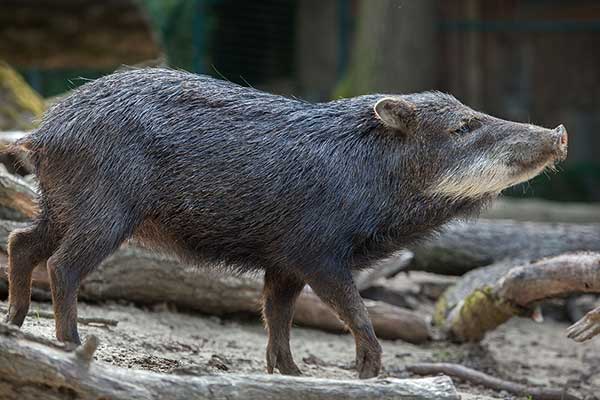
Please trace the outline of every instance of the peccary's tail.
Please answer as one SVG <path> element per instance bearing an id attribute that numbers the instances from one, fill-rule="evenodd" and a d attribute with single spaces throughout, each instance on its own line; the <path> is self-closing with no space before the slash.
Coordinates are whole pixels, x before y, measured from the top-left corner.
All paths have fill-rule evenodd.
<path id="1" fill-rule="evenodd" d="M 40 161 L 39 146 L 39 135 L 36 129 L 26 135 L 21 137 L 9 144 L 0 145 L 0 154 L 11 155 L 24 162 L 25 161 L 29 163 L 35 173 L 39 170 Z M 10 142 L 10 138 L 8 138 Z"/>
<path id="2" fill-rule="evenodd" d="M 0 153 L 9 154 L 15 154 L 23 151 L 30 152 L 34 151 L 34 144 L 36 141 L 36 131 L 33 131 L 25 136 L 20 138 L 13 142 L 4 146 L 0 149 Z"/>
<path id="3" fill-rule="evenodd" d="M 24 137 L 8 145 L 4 150 L 4 152 L 9 153 L 16 153 L 23 150 L 28 151 L 32 150 L 31 149 L 31 143 L 29 138 L 28 137 Z"/>

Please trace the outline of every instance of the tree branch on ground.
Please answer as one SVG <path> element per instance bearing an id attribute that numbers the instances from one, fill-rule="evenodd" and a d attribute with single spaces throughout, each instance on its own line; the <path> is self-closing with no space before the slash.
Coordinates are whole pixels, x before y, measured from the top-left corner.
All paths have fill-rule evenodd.
<path id="1" fill-rule="evenodd" d="M 600 253 L 586 252 L 568 253 L 553 257 L 545 258 L 533 263 L 503 262 L 469 272 L 465 275 L 438 300 L 434 322 L 454 339 L 460 341 L 480 341 L 487 332 L 494 329 L 512 317 L 518 315 L 531 315 L 532 307 L 543 300 L 555 297 L 560 297 L 575 293 L 600 293 Z M 594 313 L 590 317 L 572 330 L 574 338 L 587 338 L 587 334 L 598 333 L 594 329 Z M 579 334 L 582 328 L 586 329 Z"/>
<path id="2" fill-rule="evenodd" d="M 474 384 L 500 391 L 505 391 L 520 396 L 529 396 L 533 399 L 538 400 L 579 400 L 579 398 L 570 394 L 564 389 L 553 389 L 541 388 L 504 380 L 466 367 L 458 364 L 446 363 L 421 363 L 417 364 L 409 365 L 405 368 L 410 372 L 420 375 L 432 375 L 443 374 Z"/>
<path id="3" fill-rule="evenodd" d="M 205 400 L 231 398 L 241 396 L 245 399 L 276 400 L 324 399 L 331 400 L 352 398 L 357 399 L 427 399 L 458 400 L 459 396 L 450 378 L 444 376 L 431 378 L 409 379 L 383 378 L 363 381 L 357 380 L 342 380 L 274 375 L 237 375 L 231 374 L 200 376 L 165 374 L 133 369 L 124 369 L 92 360 L 99 341 L 93 336 L 72 352 L 65 351 L 65 346 L 58 346 L 45 339 L 26 334 L 8 325 L 0 324 L 0 398 L 10 400 L 25 400 L 77 398 L 81 400 L 107 398 L 118 400 L 142 399 Z"/>

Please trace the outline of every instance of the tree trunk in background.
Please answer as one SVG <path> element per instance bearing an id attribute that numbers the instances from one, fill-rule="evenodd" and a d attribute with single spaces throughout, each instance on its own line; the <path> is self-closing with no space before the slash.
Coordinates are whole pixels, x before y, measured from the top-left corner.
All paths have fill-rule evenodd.
<path id="1" fill-rule="evenodd" d="M 352 61 L 347 76 L 338 88 L 336 95 L 346 97 L 373 92 L 394 93 L 407 93 L 433 89 L 436 85 L 436 64 L 437 44 L 436 40 L 437 24 L 437 3 L 431 0 L 409 1 L 387 0 L 370 1 L 362 0 L 359 7 L 358 26 L 352 52 Z"/>
<path id="2" fill-rule="evenodd" d="M 298 2 L 298 10 L 296 16 L 297 29 L 296 42 L 296 58 L 297 74 L 300 87 L 300 91 L 307 100 L 316 101 L 324 101 L 329 99 L 337 81 L 338 75 L 340 48 L 343 44 L 340 37 L 340 9 L 338 1 L 305 0 Z"/>

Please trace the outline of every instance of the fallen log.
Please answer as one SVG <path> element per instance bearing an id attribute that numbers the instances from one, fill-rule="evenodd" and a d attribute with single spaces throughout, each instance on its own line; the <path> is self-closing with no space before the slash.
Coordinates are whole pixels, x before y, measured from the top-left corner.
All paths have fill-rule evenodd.
<path id="1" fill-rule="evenodd" d="M 18 221 L 25 221 L 31 218 L 37 210 L 36 193 L 36 189 L 22 178 L 17 175 L 10 174 L 4 165 L 0 164 L 0 218 Z"/>
<path id="2" fill-rule="evenodd" d="M 93 354 L 98 344 L 97 339 L 92 336 L 81 346 L 72 352 L 65 351 L 65 347 L 55 345 L 47 340 L 28 335 L 8 325 L 0 324 L 0 398 L 8 400 L 24 400 L 77 398 L 82 400 L 103 398 L 116 400 L 123 399 L 193 399 L 204 400 L 242 397 L 249 400 L 256 399 L 267 400 L 284 399 L 288 400 L 313 399 L 390 399 L 460 399 L 450 378 L 442 376 L 434 378 L 414 379 L 383 378 L 364 381 L 356 380 L 340 380 L 303 377 L 299 378 L 276 375 L 218 375 L 200 376 L 164 374 L 134 369 L 124 369 L 93 360 Z"/>
<path id="3" fill-rule="evenodd" d="M 407 250 L 402 250 L 393 255 L 393 256 L 379 262 L 372 268 L 360 271 L 359 273 L 355 275 L 355 283 L 359 291 L 363 291 L 373 286 L 376 281 L 388 278 L 394 276 L 407 267 L 411 262 L 414 256 L 413 253 Z"/>
<path id="4" fill-rule="evenodd" d="M 262 289 L 262 278 L 256 275 L 234 275 L 215 271 L 213 267 L 184 265 L 173 257 L 156 253 L 131 245 L 126 245 L 110 257 L 82 283 L 79 293 L 80 298 L 93 301 L 125 300 L 140 304 L 153 304 L 166 302 L 182 308 L 213 315 L 224 315 L 238 313 L 259 314 Z M 377 336 L 386 339 L 399 339 L 414 343 L 421 343 L 430 339 L 429 323 L 424 317 L 415 312 L 377 301 L 365 300 Z M 299 324 L 334 332 L 345 332 L 345 328 L 334 312 L 309 290 L 305 289 L 297 301 L 294 321 Z M 49 292 L 49 283 L 45 268 L 37 267 L 33 274 L 34 287 L 39 292 Z M 0 220 L 0 247 L 6 251 L 6 239 L 10 231 L 23 224 Z M 0 267 L 0 282 L 6 279 L 6 265 Z"/>
<path id="5" fill-rule="evenodd" d="M 492 330 L 512 317 L 518 315 L 531 315 L 532 306 L 545 299 L 577 293 L 600 293 L 600 253 L 582 252 L 584 253 L 570 253 L 543 259 L 533 263 L 524 262 L 520 263 L 503 262 L 469 272 L 462 277 L 455 286 L 448 289 L 438 301 L 434 321 L 438 325 L 452 338 L 458 341 L 480 341 L 487 331 Z"/>
<path id="6" fill-rule="evenodd" d="M 537 199 L 529 199 L 501 198 L 494 202 L 491 207 L 482 213 L 482 217 L 486 219 L 501 219 L 517 221 L 541 222 L 564 223 L 600 223 L 600 204 L 581 203 L 569 202 L 560 202 Z"/>
<path id="7" fill-rule="evenodd" d="M 509 259 L 520 259 L 528 261 L 574 251 L 600 251 L 600 224 L 537 223 L 533 222 L 495 221 L 482 219 L 474 222 L 457 222 L 449 224 L 436 238 L 409 249 L 414 252 L 414 259 L 408 269 L 424 271 L 448 275 L 462 275 L 470 270 Z"/>

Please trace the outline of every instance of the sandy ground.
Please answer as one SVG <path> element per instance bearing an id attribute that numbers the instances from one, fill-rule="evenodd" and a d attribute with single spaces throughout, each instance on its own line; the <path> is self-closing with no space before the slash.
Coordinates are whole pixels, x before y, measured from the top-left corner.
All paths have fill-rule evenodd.
<path id="1" fill-rule="evenodd" d="M 264 352 L 266 337 L 262 324 L 254 318 L 220 318 L 172 311 L 165 306 L 143 309 L 131 305 L 107 304 L 80 304 L 80 316 L 111 318 L 119 321 L 118 327 L 110 328 L 80 325 L 82 336 L 93 334 L 99 336 L 101 344 L 96 354 L 97 360 L 127 368 L 138 368 L 169 373 L 261 373 L 265 371 Z M 440 341 L 418 346 L 399 341 L 382 341 L 384 352 L 384 375 L 403 377 L 411 376 L 402 367 L 408 363 L 435 361 L 458 362 L 506 379 L 557 388 L 567 387 L 574 393 L 585 399 L 600 399 L 600 338 L 584 344 L 577 344 L 565 338 L 566 324 L 550 321 L 540 324 L 524 319 L 514 319 L 489 335 L 480 345 L 458 345 Z M 354 379 L 353 361 L 354 343 L 349 335 L 332 334 L 296 326 L 292 333 L 292 348 L 296 360 L 304 375 Z M 460 382 L 456 383 L 464 399 L 514 399 L 509 393 L 495 392 Z M 53 320 L 28 316 L 23 330 L 53 339 Z M 32 310 L 50 310 L 50 304 L 33 303 Z"/>

